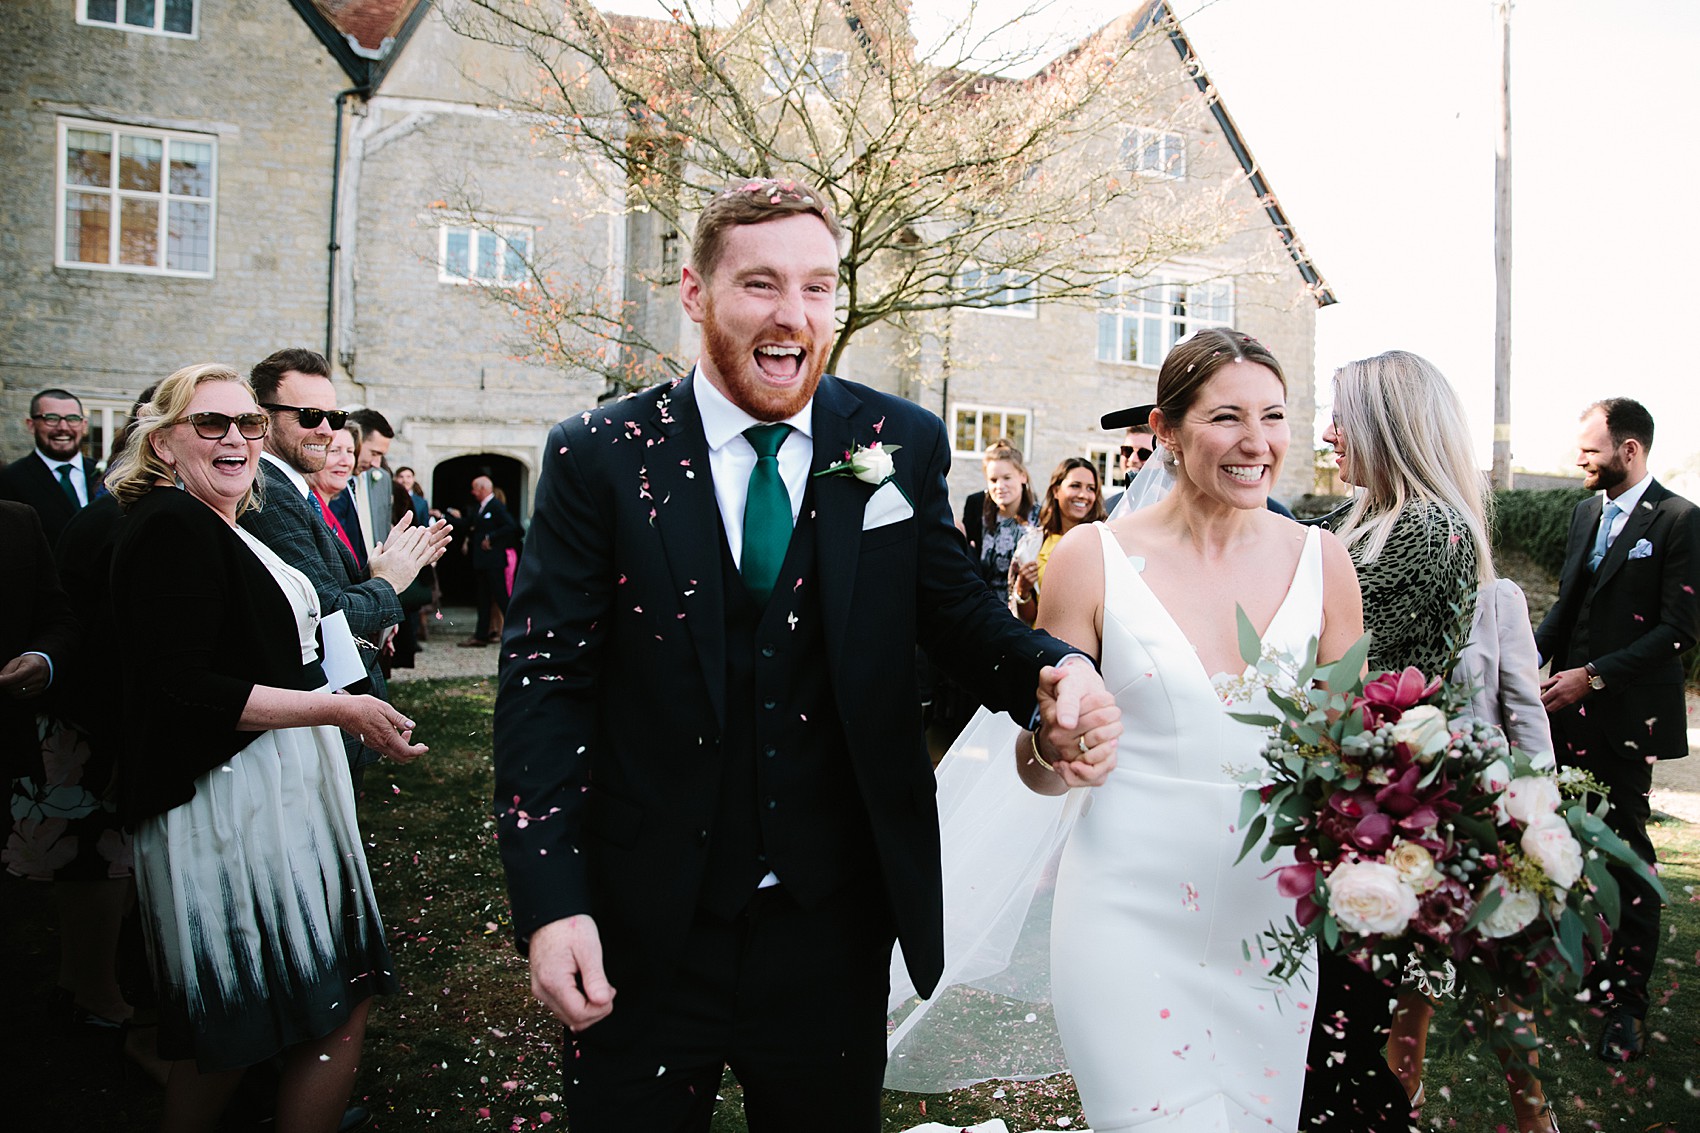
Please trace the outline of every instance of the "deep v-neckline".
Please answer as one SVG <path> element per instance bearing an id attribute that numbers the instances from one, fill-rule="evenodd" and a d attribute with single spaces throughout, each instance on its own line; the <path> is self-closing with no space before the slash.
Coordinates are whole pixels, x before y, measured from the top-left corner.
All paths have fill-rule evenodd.
<path id="1" fill-rule="evenodd" d="M 1212 674 L 1206 670 L 1200 654 L 1162 601 L 1145 581 L 1141 570 L 1135 569 L 1131 561 L 1134 556 L 1128 555 L 1106 524 L 1100 523 L 1101 535 L 1115 551 L 1113 558 L 1119 560 L 1163 617 L 1172 633 L 1185 647 L 1184 652 L 1193 660 L 1195 669 L 1214 693 L 1219 679 L 1241 676 L 1252 666 L 1246 664 L 1234 672 L 1224 671 Z M 1307 530 L 1305 541 L 1282 600 L 1259 636 L 1260 648 L 1265 645 L 1269 634 L 1280 622 L 1294 596 L 1301 572 L 1305 569 L 1308 557 L 1318 536 L 1317 529 L 1313 527 Z"/>

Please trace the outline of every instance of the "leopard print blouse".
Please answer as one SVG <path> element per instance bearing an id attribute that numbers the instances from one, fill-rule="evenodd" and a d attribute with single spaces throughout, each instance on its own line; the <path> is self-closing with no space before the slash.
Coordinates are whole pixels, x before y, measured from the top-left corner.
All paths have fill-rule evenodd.
<path id="1" fill-rule="evenodd" d="M 1477 550 L 1461 515 L 1443 505 L 1420 502 L 1407 506 L 1393 527 L 1380 555 L 1372 562 L 1360 561 L 1366 545 L 1360 541 L 1349 549 L 1362 590 L 1364 623 L 1372 638 L 1367 667 L 1370 673 L 1414 666 L 1430 677 L 1438 676 L 1467 638 L 1473 617 L 1477 583 Z M 1339 527 L 1347 508 L 1328 516 L 1330 527 Z"/>

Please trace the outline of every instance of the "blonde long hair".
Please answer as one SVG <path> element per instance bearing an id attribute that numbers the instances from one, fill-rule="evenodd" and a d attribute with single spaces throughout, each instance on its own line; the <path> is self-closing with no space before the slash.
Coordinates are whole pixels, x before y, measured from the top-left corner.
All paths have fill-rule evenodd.
<path id="1" fill-rule="evenodd" d="M 1495 578 L 1488 531 L 1491 501 L 1486 478 L 1476 465 L 1463 404 L 1452 386 L 1431 362 L 1407 351 L 1393 351 L 1345 364 L 1335 374 L 1334 420 L 1346 443 L 1352 473 L 1362 482 L 1337 533 L 1348 548 L 1362 544 L 1361 561 L 1376 560 L 1405 508 L 1420 503 L 1438 504 L 1461 519 L 1476 549 L 1478 582 L 1485 584 Z"/>
<path id="2" fill-rule="evenodd" d="M 180 369 L 159 383 L 151 400 L 141 405 L 129 430 L 125 448 L 114 460 L 105 478 L 106 486 L 126 510 L 161 482 L 172 483 L 176 474 L 151 446 L 151 436 L 176 422 L 192 400 L 196 389 L 205 382 L 228 381 L 237 383 L 252 396 L 253 391 L 248 381 L 232 368 L 219 363 L 202 363 Z M 259 506 L 260 477 L 256 476 L 255 482 L 238 503 L 237 515 Z"/>

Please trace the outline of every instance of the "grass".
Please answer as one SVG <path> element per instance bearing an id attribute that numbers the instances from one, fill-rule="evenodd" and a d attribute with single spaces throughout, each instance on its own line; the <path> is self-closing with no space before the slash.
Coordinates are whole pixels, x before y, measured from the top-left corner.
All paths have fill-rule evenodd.
<path id="1" fill-rule="evenodd" d="M 361 811 L 374 879 L 405 991 L 374 1008 L 357 1096 L 377 1114 L 375 1130 L 523 1130 L 564 1126 L 559 1094 L 559 1028 L 530 997 L 525 966 L 511 947 L 504 889 L 490 821 L 490 722 L 494 682 L 465 680 L 398 684 L 393 690 L 399 708 L 419 721 L 432 753 L 406 768 L 383 764 L 368 777 Z M 1548 1091 L 1566 1133 L 1581 1129 L 1666 1133 L 1700 1131 L 1700 994 L 1694 982 L 1700 959 L 1700 828 L 1672 820 L 1654 826 L 1671 900 L 1653 1017 L 1654 1055 L 1618 1074 L 1592 1057 L 1587 1044 L 1596 1026 L 1586 1015 L 1549 1025 Z M 1085 1120 L 1067 1077 L 1028 1083 L 992 1083 L 942 1096 L 886 1092 L 884 1129 L 891 1133 L 930 1121 L 960 1126 L 1002 1117 L 1011 1130 L 1084 1128 Z M 1485 1050 L 1431 1055 L 1424 1121 L 1437 1130 L 1512 1128 L 1510 1111 L 1491 1056 Z M 715 1118 L 714 1133 L 736 1133 L 745 1129 L 736 1085 L 729 1076 Z"/>

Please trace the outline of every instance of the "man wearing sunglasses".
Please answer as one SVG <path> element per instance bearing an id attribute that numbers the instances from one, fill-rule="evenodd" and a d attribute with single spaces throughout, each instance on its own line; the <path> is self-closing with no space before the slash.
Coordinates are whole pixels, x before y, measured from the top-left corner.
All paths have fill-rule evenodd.
<path id="1" fill-rule="evenodd" d="M 67 522 L 99 492 L 102 478 L 95 462 L 81 454 L 87 423 L 80 400 L 73 394 L 61 389 L 46 389 L 32 397 L 26 425 L 34 440 L 34 451 L 8 466 L 0 478 L 0 497 L 27 504 L 36 510 L 50 546 L 55 545 Z"/>
<path id="2" fill-rule="evenodd" d="M 343 611 L 358 645 L 370 686 L 353 689 L 388 698 L 376 647 L 388 627 L 399 624 L 403 616 L 398 594 L 407 588 L 422 567 L 438 559 L 451 538 L 447 523 L 414 529 L 410 517 L 392 529 L 370 557 L 364 571 L 334 533 L 305 477 L 323 468 L 331 436 L 346 424 L 348 414 L 336 408 L 336 396 L 326 358 L 307 348 L 279 350 L 254 366 L 249 377 L 258 402 L 271 417 L 261 461 L 263 507 L 244 514 L 240 524 L 311 580 L 319 597 L 321 612 Z M 357 790 L 362 768 L 380 758 L 377 752 L 344 735 Z"/>
<path id="3" fill-rule="evenodd" d="M 1106 414 L 1101 417 L 1101 427 L 1106 429 L 1125 428 L 1116 463 L 1119 474 L 1117 478 L 1121 490 L 1106 495 L 1104 502 L 1106 511 L 1113 510 L 1125 490 L 1142 469 L 1146 460 L 1150 459 L 1156 446 L 1148 421 L 1150 412 L 1155 406 L 1146 404 Z"/>

